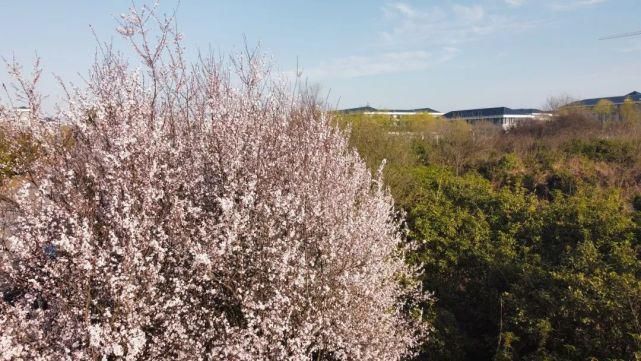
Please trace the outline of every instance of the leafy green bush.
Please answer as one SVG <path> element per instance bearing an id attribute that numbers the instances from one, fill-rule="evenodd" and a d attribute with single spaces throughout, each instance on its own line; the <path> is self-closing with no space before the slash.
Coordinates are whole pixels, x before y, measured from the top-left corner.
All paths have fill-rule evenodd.
<path id="1" fill-rule="evenodd" d="M 435 292 L 438 301 L 434 307 L 435 342 L 426 346 L 425 359 L 453 360 L 500 359 L 565 359 L 574 360 L 615 358 L 626 359 L 641 349 L 638 340 L 641 334 L 635 324 L 637 315 L 641 313 L 641 263 L 638 255 L 639 243 L 633 236 L 639 226 L 625 209 L 623 200 L 617 194 L 581 189 L 573 195 L 558 195 L 551 201 L 539 199 L 522 190 L 506 188 L 495 190 L 487 180 L 474 175 L 458 177 L 448 171 L 435 167 L 419 167 L 412 172 L 413 186 L 400 202 L 407 210 L 411 237 L 422 240 L 422 246 L 409 257 L 410 262 L 423 268 L 425 289 Z"/>
<path id="2" fill-rule="evenodd" d="M 423 285 L 425 292 L 433 292 L 438 302 L 427 306 L 424 313 L 434 326 L 432 341 L 425 346 L 420 360 L 632 360 L 641 358 L 641 196 L 635 196 L 641 188 L 641 135 L 631 122 L 601 123 L 583 114 L 568 113 L 552 121 L 516 129 L 506 134 L 488 132 L 483 138 L 477 126 L 434 120 L 421 131 L 390 134 L 401 125 L 354 117 L 352 143 L 374 170 L 383 158 L 389 161 L 384 175 L 398 206 L 406 212 L 408 236 L 421 246 L 407 256 L 408 261 L 424 271 Z M 428 136 L 425 129 L 438 134 L 438 138 Z"/>
<path id="3" fill-rule="evenodd" d="M 567 149 L 568 153 L 582 155 L 592 160 L 613 162 L 630 165 L 635 157 L 633 145 L 628 142 L 615 140 L 597 139 L 592 140 L 572 140 L 567 145 Z"/>

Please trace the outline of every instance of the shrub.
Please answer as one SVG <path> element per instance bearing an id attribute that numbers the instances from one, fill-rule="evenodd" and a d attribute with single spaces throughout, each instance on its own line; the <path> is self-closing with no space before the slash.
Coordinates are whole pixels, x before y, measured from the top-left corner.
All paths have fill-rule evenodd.
<path id="1" fill-rule="evenodd" d="M 130 71 L 126 62 L 107 46 L 90 74 L 88 89 L 71 91 L 62 119 L 73 142 L 56 142 L 47 128 L 39 125 L 33 134 L 43 141 L 43 155 L 34 166 L 37 176 L 17 200 L 22 210 L 15 233 L 5 241 L 0 257 L 0 286 L 4 289 L 0 308 L 0 351 L 5 358 L 42 359 L 125 359 L 326 360 L 395 360 L 406 354 L 423 333 L 404 312 L 409 306 L 404 296 L 412 290 L 412 274 L 398 255 L 400 238 L 391 199 L 378 178 L 372 178 L 361 158 L 349 148 L 343 132 L 331 126 L 329 116 L 307 95 L 292 97 L 286 86 L 270 80 L 261 57 L 252 52 L 233 60 L 231 69 L 208 59 L 192 67 L 184 62 L 178 34 L 170 27 L 171 19 L 161 20 L 158 44 L 139 40 L 153 38 L 148 26 L 158 18 L 152 9 L 142 8 L 125 15 L 119 32 L 134 43 L 148 72 Z"/>
<path id="2" fill-rule="evenodd" d="M 571 140 L 566 146 L 568 153 L 573 154 L 580 154 L 592 160 L 614 162 L 626 165 L 632 165 L 634 160 L 635 152 L 633 145 L 627 142 L 601 139 L 588 140 L 590 141 L 578 140 Z"/>
<path id="3" fill-rule="evenodd" d="M 15 131 L 9 128 L 0 125 L 0 186 L 5 180 L 18 175 L 23 175 L 27 173 L 30 166 L 38 155 L 38 144 L 34 142 L 29 133 L 18 130 Z"/>
<path id="4" fill-rule="evenodd" d="M 641 330 L 638 316 L 641 311 L 641 265 L 639 253 L 640 218 L 627 210 L 626 200 L 617 193 L 580 185 L 571 196 L 556 191 L 550 200 L 540 199 L 517 187 L 496 188 L 487 180 L 471 173 L 460 176 L 436 166 L 416 168 L 407 175 L 412 179 L 399 203 L 407 209 L 409 232 L 420 244 L 407 258 L 424 269 L 424 289 L 434 293 L 437 300 L 428 310 L 434 325 L 434 333 L 419 360 L 635 360 L 641 352 Z"/>

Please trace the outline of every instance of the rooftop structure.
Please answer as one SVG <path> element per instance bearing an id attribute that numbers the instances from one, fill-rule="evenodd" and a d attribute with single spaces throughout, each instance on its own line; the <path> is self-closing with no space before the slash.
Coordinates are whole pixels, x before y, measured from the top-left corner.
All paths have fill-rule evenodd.
<path id="1" fill-rule="evenodd" d="M 631 101 L 635 103 L 641 103 L 641 93 L 637 92 L 638 91 L 634 91 L 626 95 L 600 98 L 596 98 L 586 99 L 571 103 L 567 106 L 589 107 L 593 107 L 597 105 L 600 100 L 606 100 L 610 102 L 615 105 L 619 105 L 623 104 L 626 100 Z"/>
<path id="2" fill-rule="evenodd" d="M 397 117 L 410 115 L 423 114 L 429 114 L 433 116 L 440 116 L 444 114 L 438 111 L 431 108 L 422 108 L 405 110 L 395 109 L 377 109 L 370 106 L 364 106 L 366 107 L 361 107 L 346 109 L 340 111 L 341 113 L 350 114 L 380 115 L 388 115 L 393 117 Z"/>
<path id="3" fill-rule="evenodd" d="M 496 107 L 492 108 L 473 109 L 452 111 L 444 114 L 444 117 L 450 119 L 462 119 L 472 123 L 482 121 L 486 121 L 500 126 L 505 130 L 507 130 L 526 120 L 541 119 L 548 119 L 552 115 L 537 109 L 513 109 L 505 107 Z"/>

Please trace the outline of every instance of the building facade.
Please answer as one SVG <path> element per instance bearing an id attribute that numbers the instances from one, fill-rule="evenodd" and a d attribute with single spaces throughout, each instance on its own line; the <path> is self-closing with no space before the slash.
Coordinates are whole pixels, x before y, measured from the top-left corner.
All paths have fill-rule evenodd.
<path id="1" fill-rule="evenodd" d="M 505 130 L 512 128 L 525 121 L 530 120 L 545 120 L 550 118 L 553 115 L 537 109 L 513 109 L 505 107 L 498 107 L 494 108 L 473 109 L 452 111 L 444 114 L 444 117 L 450 119 L 462 119 L 468 122 L 472 123 L 484 121 L 489 122 L 502 127 Z"/>
<path id="2" fill-rule="evenodd" d="M 378 109 L 368 106 L 363 107 L 353 108 L 341 110 L 340 112 L 346 114 L 353 114 L 376 115 L 386 115 L 391 117 L 398 118 L 404 116 L 414 115 L 421 114 L 428 114 L 435 117 L 439 117 L 443 115 L 442 113 L 430 108 L 424 108 L 405 110 L 394 109 L 390 110 L 386 109 Z"/>

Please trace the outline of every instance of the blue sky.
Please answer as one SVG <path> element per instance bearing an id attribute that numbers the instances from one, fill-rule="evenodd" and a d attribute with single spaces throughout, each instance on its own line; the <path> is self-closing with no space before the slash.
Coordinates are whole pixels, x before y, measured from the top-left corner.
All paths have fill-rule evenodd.
<path id="1" fill-rule="evenodd" d="M 492 106 L 541 107 L 548 97 L 564 94 L 577 98 L 625 94 L 633 90 L 641 90 L 641 37 L 598 41 L 600 37 L 612 34 L 641 30 L 641 0 L 488 0 L 466 1 L 443 0 L 403 1 L 368 0 L 327 0 L 323 1 L 265 0 L 224 1 L 182 0 L 178 10 L 178 22 L 190 49 L 201 48 L 227 54 L 241 48 L 245 35 L 251 45 L 261 41 L 264 50 L 271 55 L 280 71 L 290 72 L 299 64 L 309 81 L 320 84 L 322 91 L 340 108 L 369 104 L 381 108 L 431 107 L 444 111 L 463 108 Z M 52 73 L 77 81 L 77 73 L 84 74 L 92 60 L 96 42 L 89 28 L 90 23 L 102 40 L 115 39 L 118 46 L 125 46 L 113 30 L 116 16 L 126 10 L 131 2 L 124 0 L 98 1 L 72 1 L 0 0 L 0 55 L 8 59 L 14 55 L 23 63 L 31 63 L 37 50 L 45 67 L 43 90 L 54 97 L 59 94 Z M 170 10 L 176 6 L 176 1 L 163 0 L 160 7 Z M 8 77 L 3 73 L 0 80 L 6 82 Z"/>

